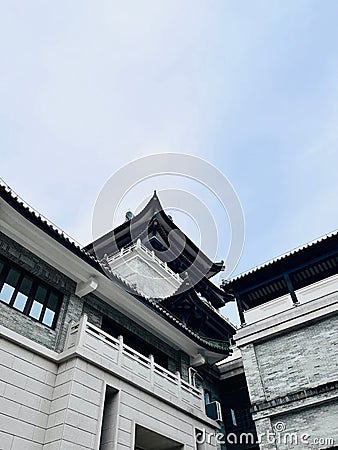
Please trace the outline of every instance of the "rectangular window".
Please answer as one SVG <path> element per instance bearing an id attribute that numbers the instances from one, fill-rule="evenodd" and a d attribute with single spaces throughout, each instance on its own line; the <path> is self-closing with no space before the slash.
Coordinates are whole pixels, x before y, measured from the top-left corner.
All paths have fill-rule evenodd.
<path id="1" fill-rule="evenodd" d="M 211 403 L 210 391 L 206 390 L 204 390 L 204 400 L 206 405 Z"/>
<path id="2" fill-rule="evenodd" d="M 41 314 L 47 295 L 47 290 L 46 288 L 42 286 L 38 286 L 37 290 L 34 296 L 33 302 L 30 310 L 29 315 L 37 320 L 40 320 Z"/>
<path id="3" fill-rule="evenodd" d="M 59 302 L 59 298 L 58 294 L 54 291 L 51 291 L 48 299 L 45 311 L 43 315 L 42 322 L 43 323 L 48 326 L 51 327 L 54 320 L 55 315 L 57 311 Z"/>
<path id="4" fill-rule="evenodd" d="M 9 304 L 9 303 L 14 292 L 14 287 L 11 286 L 6 283 L 5 283 L 2 288 L 1 292 L 0 293 L 0 300 L 5 303 Z"/>
<path id="5" fill-rule="evenodd" d="M 61 305 L 62 295 L 57 291 L 30 275 L 20 268 L 15 266 L 9 261 L 0 258 L 0 301 L 51 328 L 55 327 L 58 312 Z"/>
<path id="6" fill-rule="evenodd" d="M 233 425 L 237 427 L 237 422 L 235 412 L 233 409 L 230 409 L 232 421 Z"/>
<path id="7" fill-rule="evenodd" d="M 19 311 L 23 312 L 27 303 L 29 294 L 31 290 L 33 282 L 33 279 L 25 275 L 24 275 L 19 285 L 18 291 L 16 294 L 15 299 L 13 305 L 14 308 L 19 310 Z"/>
<path id="8" fill-rule="evenodd" d="M 20 277 L 20 271 L 15 268 L 8 268 L 4 265 L 2 272 L 4 272 L 4 280 L 1 287 L 0 296 L 0 300 L 5 303 L 8 304 L 10 303 L 14 295 L 15 289 Z"/>

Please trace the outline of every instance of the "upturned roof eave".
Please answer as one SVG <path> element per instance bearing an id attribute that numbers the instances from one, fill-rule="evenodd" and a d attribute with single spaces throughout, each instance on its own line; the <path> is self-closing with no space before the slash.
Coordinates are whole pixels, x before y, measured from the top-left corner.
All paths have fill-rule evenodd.
<path id="1" fill-rule="evenodd" d="M 23 217 L 64 247 L 105 276 L 109 278 L 106 272 L 99 261 L 92 255 L 91 255 L 78 244 L 64 233 L 64 232 L 46 219 L 16 195 L 2 180 L 0 183 L 0 196 L 6 203 Z M 229 351 L 226 343 L 218 343 L 204 339 L 180 321 L 164 308 L 135 290 L 121 278 L 115 276 L 114 281 L 123 289 L 127 289 L 134 297 L 138 299 L 148 307 L 154 310 L 180 331 L 197 343 L 208 350 L 217 354 L 229 355 Z"/>
<path id="2" fill-rule="evenodd" d="M 125 237 L 129 240 L 131 224 L 134 230 L 133 238 L 139 235 L 137 233 L 138 228 L 144 228 L 143 224 L 148 224 L 153 220 L 158 220 L 165 231 L 167 236 L 172 230 L 180 230 L 185 239 L 185 248 L 188 254 L 190 254 L 193 260 L 197 254 L 207 269 L 205 277 L 210 278 L 220 272 L 223 266 L 223 262 L 212 262 L 205 253 L 200 250 L 179 228 L 167 215 L 164 210 L 155 191 L 153 196 L 141 211 L 129 221 L 123 223 L 114 229 L 105 234 L 91 243 L 88 244 L 83 248 L 90 253 L 97 251 L 101 254 L 109 253 L 110 246 L 113 242 L 115 249 L 128 245 L 123 242 Z"/>

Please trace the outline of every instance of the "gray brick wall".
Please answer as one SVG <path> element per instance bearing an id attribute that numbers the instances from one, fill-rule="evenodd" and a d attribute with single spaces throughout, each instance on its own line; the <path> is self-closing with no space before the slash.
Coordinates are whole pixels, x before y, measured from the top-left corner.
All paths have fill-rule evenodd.
<path id="1" fill-rule="evenodd" d="M 261 450 L 277 450 L 274 430 L 270 418 L 263 418 L 255 422 L 256 429 L 257 433 L 257 439 Z"/>
<path id="2" fill-rule="evenodd" d="M 266 335 L 264 340 L 247 344 L 241 347 L 244 368 L 252 404 L 257 432 L 261 437 L 260 450 L 325 449 L 338 445 L 338 393 L 337 389 L 338 375 L 338 315 L 330 315 L 308 323 L 305 315 L 303 325 L 295 329 L 290 329 L 277 336 Z"/>
<path id="3" fill-rule="evenodd" d="M 26 337 L 47 347 L 54 350 L 61 351 L 63 347 L 64 340 L 66 333 L 68 317 L 75 316 L 68 308 L 75 306 L 70 300 L 76 286 L 75 282 L 67 277 L 56 269 L 28 250 L 1 232 L 0 233 L 0 254 L 7 259 L 12 261 L 27 271 L 56 289 L 63 294 L 63 303 L 58 318 L 55 330 L 52 330 L 46 326 L 37 322 L 0 302 L 0 323 L 10 329 L 21 334 Z M 79 314 L 75 314 L 78 318 Z"/>
<path id="4" fill-rule="evenodd" d="M 247 372 L 252 395 L 252 400 L 256 401 L 258 395 L 259 385 L 258 375 L 260 377 L 266 399 L 270 399 L 303 389 L 337 380 L 338 376 L 338 316 L 332 316 L 294 331 L 268 340 L 255 346 L 255 352 L 258 364 L 259 374 L 248 368 Z"/>
<path id="5" fill-rule="evenodd" d="M 17 332 L 32 340 L 58 352 L 63 351 L 65 341 L 69 323 L 73 321 L 77 322 L 83 313 L 87 313 L 89 322 L 101 328 L 103 315 L 109 318 L 163 352 L 168 356 L 168 368 L 173 372 L 179 370 L 184 379 L 188 380 L 188 368 L 190 364 L 190 357 L 182 351 L 178 351 L 133 321 L 92 294 L 80 299 L 75 295 L 76 283 L 27 249 L 0 232 L 0 254 L 58 290 L 63 294 L 63 300 L 55 330 L 52 330 L 46 326 L 37 322 L 4 304 L 0 303 L 0 323 L 12 330 Z"/>
<path id="6" fill-rule="evenodd" d="M 338 400 L 304 409 L 298 412 L 275 417 L 271 420 L 272 428 L 276 436 L 276 447 L 278 450 L 309 449 L 323 449 L 338 445 Z"/>
<path id="7" fill-rule="evenodd" d="M 190 357 L 184 352 L 180 350 L 177 353 L 177 370 L 180 372 L 183 379 L 187 380 L 190 378 L 189 377 Z"/>
<path id="8" fill-rule="evenodd" d="M 26 270 L 60 291 L 65 293 L 75 292 L 76 283 L 72 280 L 60 272 L 33 253 L 16 242 L 0 231 L 0 254 L 1 254 L 19 265 Z"/>
<path id="9" fill-rule="evenodd" d="M 83 306 L 83 300 L 78 297 L 74 294 L 70 294 L 70 295 L 64 298 L 63 308 L 60 312 L 59 319 L 60 324 L 59 327 L 55 347 L 56 352 L 62 352 L 64 348 L 65 341 L 69 325 L 71 321 L 78 322 L 81 318 Z"/>
<path id="10" fill-rule="evenodd" d="M 330 398 L 327 402 L 320 402 L 316 405 L 308 405 L 300 409 L 271 417 L 258 418 L 255 422 L 261 450 L 304 450 L 308 449 L 315 450 L 329 449 L 338 444 L 338 429 L 337 425 L 338 413 L 338 400 Z"/>
<path id="11" fill-rule="evenodd" d="M 252 404 L 253 403 L 265 400 L 266 398 L 260 370 L 258 363 L 254 344 L 249 344 L 242 347 L 241 348 L 244 369 L 246 376 L 249 393 Z M 271 355 L 269 351 L 269 355 L 271 359 Z"/>

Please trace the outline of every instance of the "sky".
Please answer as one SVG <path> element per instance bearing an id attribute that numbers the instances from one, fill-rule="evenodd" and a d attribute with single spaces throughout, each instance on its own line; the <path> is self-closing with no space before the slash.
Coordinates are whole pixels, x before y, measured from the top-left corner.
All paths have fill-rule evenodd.
<path id="1" fill-rule="evenodd" d="M 118 169 L 134 160 L 148 155 L 168 152 L 183 153 L 204 159 L 221 171 L 237 193 L 245 217 L 245 240 L 242 255 L 233 275 L 242 272 L 338 228 L 337 198 L 338 136 L 338 4 L 337 0 L 229 1 L 225 0 L 111 1 L 91 2 L 82 0 L 50 2 L 33 0 L 27 1 L 0 1 L 0 131 L 1 177 L 27 202 L 82 244 L 91 241 L 91 223 L 95 202 L 103 186 Z M 227 252 L 222 243 L 229 237 L 229 227 L 215 208 L 213 214 L 221 238 L 217 259 Z M 155 178 L 142 187 L 149 195 L 164 182 Z M 136 192 L 125 207 L 134 211 L 141 201 Z M 177 213 L 177 219 L 189 229 L 190 225 Z M 197 197 L 200 188 L 190 187 Z"/>

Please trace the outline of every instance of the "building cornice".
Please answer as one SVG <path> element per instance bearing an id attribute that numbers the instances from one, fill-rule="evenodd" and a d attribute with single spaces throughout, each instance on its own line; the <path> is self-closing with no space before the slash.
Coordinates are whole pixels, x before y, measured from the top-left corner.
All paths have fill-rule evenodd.
<path id="1" fill-rule="evenodd" d="M 331 398 L 334 394 L 334 398 L 338 396 L 338 380 L 326 383 L 313 387 L 305 388 L 299 391 L 286 394 L 286 395 L 274 398 L 275 399 L 267 400 L 262 402 L 254 403 L 251 409 L 252 413 L 257 413 L 266 410 L 270 410 L 277 407 L 281 407 L 293 403 L 298 403 L 307 399 L 312 398 L 316 398 L 316 399 L 324 393 L 326 398 L 329 395 Z"/>
<path id="2" fill-rule="evenodd" d="M 337 314 L 338 308 L 338 292 L 333 294 L 321 297 L 306 303 L 300 304 L 296 306 L 292 306 L 287 310 L 254 323 L 243 326 L 239 329 L 234 337 L 236 344 L 239 348 L 249 344 L 267 340 L 273 336 L 279 335 L 304 326 L 309 324 L 317 320 Z"/>
<path id="3" fill-rule="evenodd" d="M 209 340 L 200 336 L 155 301 L 145 297 L 115 273 L 109 278 L 100 262 L 68 237 L 65 233 L 49 222 L 11 191 L 7 185 L 0 184 L 0 196 L 4 203 L 0 204 L 1 216 L 0 220 L 4 233 L 56 268 L 77 283 L 86 283 L 90 278 L 99 281 L 95 294 L 113 306 L 119 308 L 133 319 L 146 321 L 145 325 L 153 329 L 155 317 L 159 317 L 160 322 L 159 329 L 167 331 L 167 335 L 176 346 L 182 346 L 188 354 L 193 355 L 200 353 L 200 346 L 213 363 L 225 356 L 229 355 L 229 347 L 227 343 Z M 146 311 L 140 306 L 146 305 Z M 135 316 L 138 310 L 138 317 Z"/>

